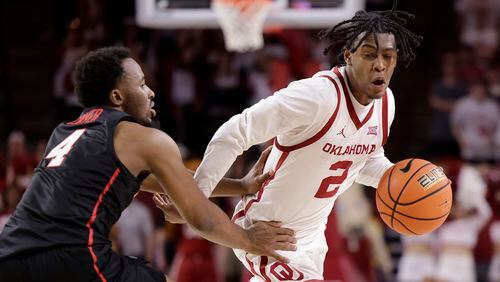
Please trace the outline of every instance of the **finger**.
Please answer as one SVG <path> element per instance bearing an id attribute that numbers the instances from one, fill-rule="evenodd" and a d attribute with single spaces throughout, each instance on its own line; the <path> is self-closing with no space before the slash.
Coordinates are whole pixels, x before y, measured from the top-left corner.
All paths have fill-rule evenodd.
<path id="1" fill-rule="evenodd" d="M 297 247 L 293 244 L 289 243 L 287 243 L 278 242 L 273 244 L 273 248 L 276 250 L 289 251 L 296 251 Z"/>
<path id="2" fill-rule="evenodd" d="M 292 236 L 286 235 L 278 235 L 273 239 L 277 242 L 286 242 L 294 244 L 297 242 L 296 238 Z"/>
<path id="3" fill-rule="evenodd" d="M 260 158 L 258 159 L 262 158 L 267 159 L 267 158 L 272 150 L 272 146 L 268 146 L 261 154 Z"/>
<path id="4" fill-rule="evenodd" d="M 263 224 L 268 225 L 272 227 L 279 228 L 281 227 L 282 223 L 277 221 L 259 221 L 254 224 L 257 225 Z"/>
<path id="5" fill-rule="evenodd" d="M 155 200 L 162 205 L 165 205 L 166 204 L 164 200 L 163 199 L 160 194 L 156 193 L 155 193 L 153 197 L 154 201 Z"/>
<path id="6" fill-rule="evenodd" d="M 270 146 L 264 150 L 261 154 L 257 162 L 257 165 L 260 166 L 264 166 L 264 165 L 268 158 L 271 152 L 272 146 Z"/>
<path id="7" fill-rule="evenodd" d="M 288 263 L 289 263 L 289 259 L 279 254 L 274 250 L 269 248 L 268 251 L 271 257 L 273 257 L 279 261 L 281 262 Z"/>
<path id="8" fill-rule="evenodd" d="M 170 204 L 171 202 L 168 196 L 163 194 L 162 196 L 161 194 L 161 196 L 165 203 Z"/>
<path id="9" fill-rule="evenodd" d="M 256 181 L 260 182 L 263 182 L 267 180 L 273 173 L 274 175 L 274 171 L 273 170 L 269 170 L 269 171 L 263 174 L 257 178 L 258 180 Z"/>
<path id="10" fill-rule="evenodd" d="M 159 194 L 155 193 L 154 192 L 153 199 L 154 200 L 156 201 L 154 202 L 161 202 L 160 199 L 160 198 Z"/>
<path id="11" fill-rule="evenodd" d="M 158 198 L 154 197 L 153 196 L 153 200 L 156 206 L 161 209 L 163 207 L 163 203 Z"/>
<path id="12" fill-rule="evenodd" d="M 294 230 L 286 228 L 275 228 L 275 231 L 277 235 L 282 235 L 295 236 L 295 234 Z"/>

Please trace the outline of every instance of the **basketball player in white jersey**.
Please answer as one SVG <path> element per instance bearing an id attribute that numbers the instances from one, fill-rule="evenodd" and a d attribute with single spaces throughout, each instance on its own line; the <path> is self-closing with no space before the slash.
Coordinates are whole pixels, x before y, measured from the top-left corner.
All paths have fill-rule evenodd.
<path id="1" fill-rule="evenodd" d="M 289 259 L 288 263 L 280 262 L 271 257 L 254 255 L 238 249 L 233 251 L 254 277 L 252 281 L 302 281 L 312 279 L 323 279 L 323 263 L 327 250 L 324 232 L 328 216 L 337 197 L 355 182 L 375 187 L 383 174 L 392 164 L 384 155 L 383 146 L 387 139 L 395 111 L 393 93 L 388 87 L 399 57 L 406 66 L 415 58 L 412 48 L 419 45 L 422 38 L 410 32 L 404 26 L 413 15 L 395 9 L 396 3 L 392 10 L 370 12 L 360 11 L 351 19 L 323 32 L 321 38 L 332 40 L 332 45 L 326 49 L 325 53 L 338 46 L 342 47 L 342 57 L 347 65 L 318 73 L 311 78 L 297 81 L 235 116 L 219 128 L 208 145 L 202 162 L 195 174 L 195 179 L 206 196 L 210 196 L 215 186 L 228 170 L 239 155 L 252 146 L 274 138 L 274 144 L 264 169 L 273 173 L 256 194 L 244 196 L 237 206 L 232 221 L 245 228 L 258 221 L 277 221 L 296 232 L 297 248 L 296 252 L 279 252 Z"/>

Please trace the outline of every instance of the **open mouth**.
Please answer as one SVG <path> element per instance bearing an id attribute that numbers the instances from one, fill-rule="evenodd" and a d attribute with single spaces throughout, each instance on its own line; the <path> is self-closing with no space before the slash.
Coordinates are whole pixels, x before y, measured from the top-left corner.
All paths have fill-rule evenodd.
<path id="1" fill-rule="evenodd" d="M 372 84 L 374 84 L 374 85 L 379 87 L 384 85 L 385 83 L 386 82 L 382 79 L 377 79 L 373 81 Z"/>
<path id="2" fill-rule="evenodd" d="M 153 108 L 155 104 L 154 105 L 154 101 L 151 101 L 150 108 L 150 110 L 152 118 L 154 118 L 156 116 L 156 112 Z"/>

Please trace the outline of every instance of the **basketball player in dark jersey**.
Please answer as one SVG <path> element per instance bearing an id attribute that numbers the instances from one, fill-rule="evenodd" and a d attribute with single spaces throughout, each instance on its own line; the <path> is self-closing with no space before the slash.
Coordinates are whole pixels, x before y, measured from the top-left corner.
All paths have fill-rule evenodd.
<path id="1" fill-rule="evenodd" d="M 73 122 L 63 123 L 56 127 L 48 143 L 46 153 L 36 170 L 31 184 L 0 236 L 0 281 L 166 281 L 164 274 L 149 267 L 142 260 L 120 256 L 112 251 L 108 236 L 111 228 L 139 190 L 142 182 L 158 182 L 162 185 L 155 192 L 167 194 L 187 222 L 204 238 L 228 247 L 242 249 L 255 254 L 270 255 L 282 260 L 287 260 L 279 255 L 274 250 L 294 250 L 293 230 L 281 229 L 277 223 L 257 223 L 251 230 L 244 230 L 230 221 L 224 212 L 206 198 L 196 186 L 191 173 L 183 166 L 178 148 L 173 140 L 161 131 L 148 127 L 155 114 L 153 107 L 154 94 L 145 83 L 144 75 L 140 67 L 130 56 L 129 50 L 121 47 L 111 47 L 92 52 L 79 62 L 75 71 L 75 87 L 81 103 L 86 107 L 80 117 Z M 221 194 L 246 193 L 238 180 L 224 180 L 219 186 Z"/>

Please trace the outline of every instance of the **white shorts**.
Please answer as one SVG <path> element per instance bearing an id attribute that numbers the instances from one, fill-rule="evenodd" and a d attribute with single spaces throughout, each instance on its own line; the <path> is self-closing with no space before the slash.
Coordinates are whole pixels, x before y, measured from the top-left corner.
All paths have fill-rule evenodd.
<path id="1" fill-rule="evenodd" d="M 409 251 L 403 255 L 399 263 L 398 271 L 397 276 L 397 281 L 402 282 L 417 282 L 424 281 L 425 278 L 429 278 L 433 276 L 434 272 L 434 266 L 435 262 L 431 253 L 417 252 Z"/>
<path id="2" fill-rule="evenodd" d="M 488 275 L 489 281 L 496 281 L 494 282 L 500 281 L 500 255 L 499 253 L 495 253 L 491 262 L 489 270 L 489 277 Z"/>
<path id="3" fill-rule="evenodd" d="M 254 255 L 238 249 L 233 249 L 236 256 L 243 264 L 254 276 L 251 282 L 258 281 L 274 282 L 277 281 L 294 281 L 323 280 L 323 266 L 325 257 L 328 249 L 324 235 L 324 232 L 317 232 L 305 238 L 297 238 L 297 251 L 278 251 L 279 254 L 289 259 L 290 262 L 286 264 L 278 261 L 271 257 Z M 244 219 L 240 219 L 235 223 L 245 228 Z"/>
<path id="4" fill-rule="evenodd" d="M 468 281 L 472 282 L 476 281 L 475 268 L 475 262 L 472 254 L 461 254 L 451 253 L 444 252 L 446 253 L 441 254 L 438 260 L 436 278 L 447 281 L 452 282 L 461 282 Z"/>

